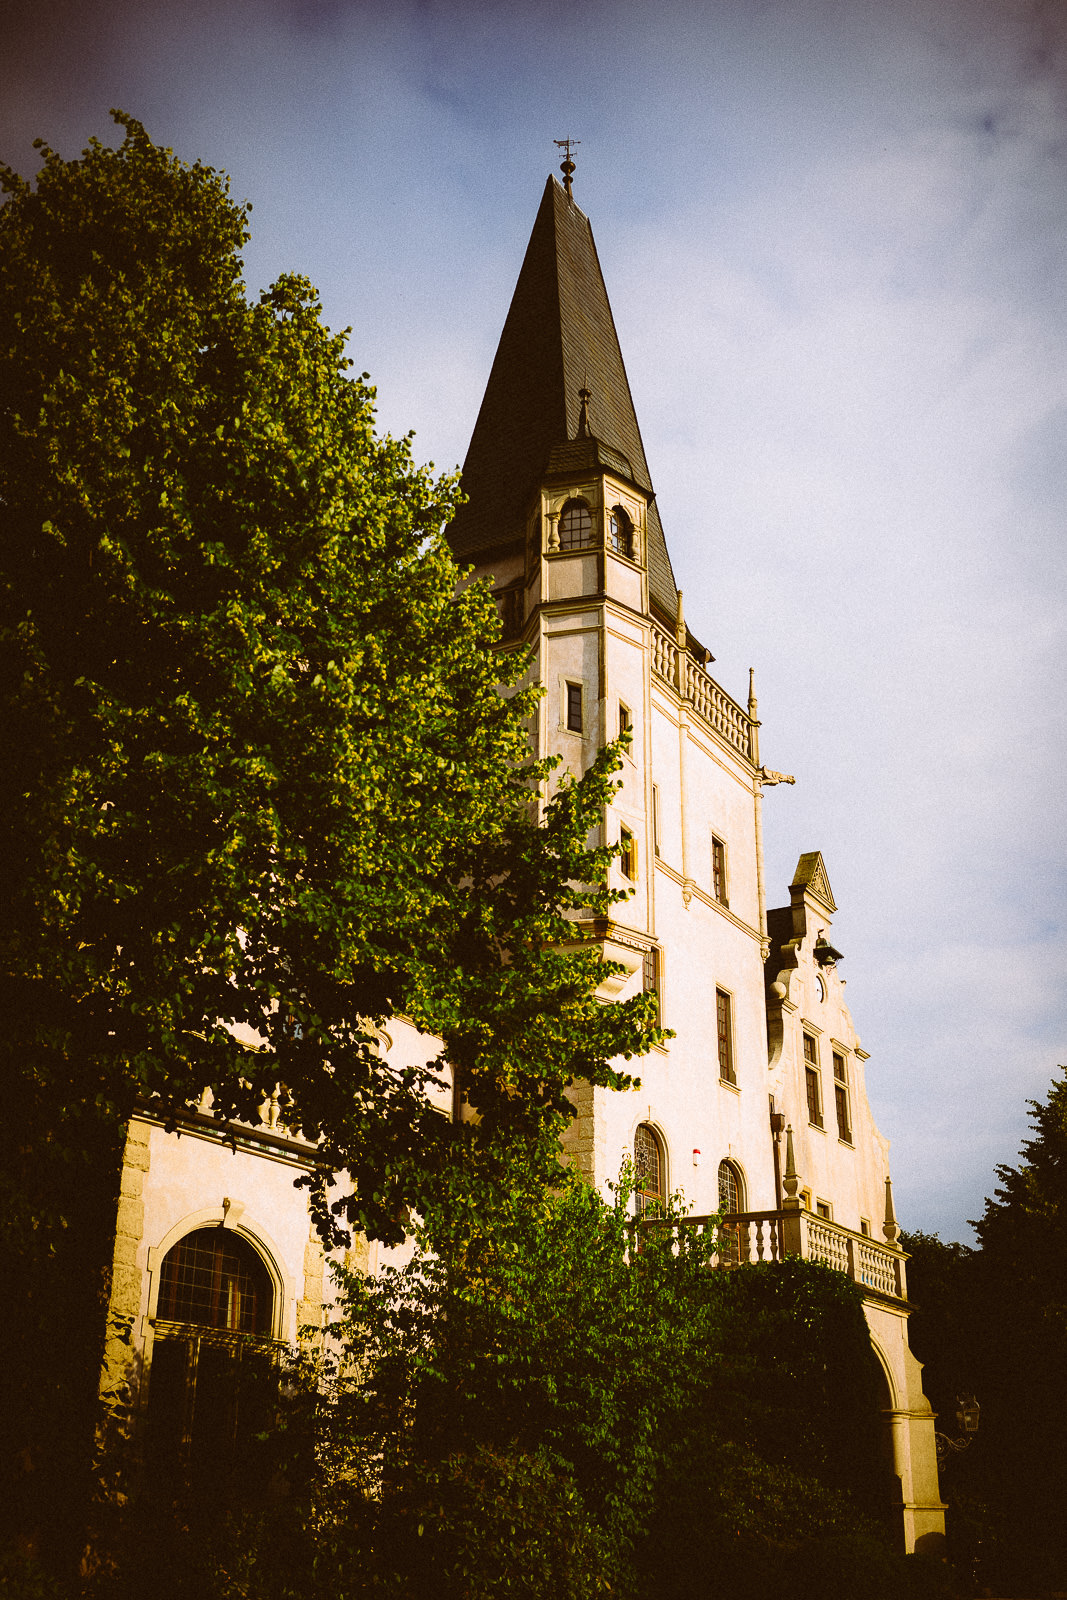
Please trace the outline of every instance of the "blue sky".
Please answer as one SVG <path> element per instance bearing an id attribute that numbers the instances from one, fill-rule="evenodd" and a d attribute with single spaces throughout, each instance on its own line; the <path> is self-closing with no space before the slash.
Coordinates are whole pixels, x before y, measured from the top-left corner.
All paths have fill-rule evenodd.
<path id="1" fill-rule="evenodd" d="M 840 909 L 834 926 L 878 1121 L 889 1138 L 901 1222 L 961 1238 L 1026 1131 L 1026 1098 L 1042 1097 L 1067 1048 L 1065 635 L 1067 631 L 1067 6 L 1006 0 L 729 0 L 706 4 L 298 0 L 195 0 L 186 4 L 4 0 L 0 12 L 0 157 L 31 174 L 37 134 L 68 156 L 110 130 L 108 107 L 121 105 L 181 156 L 228 170 L 235 198 L 253 201 L 249 288 L 296 269 L 317 283 L 332 327 L 352 326 L 351 355 L 377 381 L 382 427 L 417 434 L 417 455 L 448 469 L 461 462 L 546 174 L 557 165 L 554 137 L 581 139 L 574 195 L 593 222 L 687 619 L 716 655 L 715 675 L 740 698 L 755 666 L 764 760 L 798 779 L 765 800 L 770 904 L 782 903 L 800 851 L 821 848 Z"/>

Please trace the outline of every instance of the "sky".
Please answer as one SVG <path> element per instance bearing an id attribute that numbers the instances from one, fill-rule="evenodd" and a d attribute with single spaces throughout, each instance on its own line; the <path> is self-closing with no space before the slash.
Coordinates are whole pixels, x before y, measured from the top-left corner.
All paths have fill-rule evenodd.
<path id="1" fill-rule="evenodd" d="M 769 904 L 783 904 L 800 851 L 821 848 L 839 910 L 833 926 L 879 1127 L 888 1136 L 900 1222 L 968 1242 L 1000 1163 L 1017 1164 L 1030 1098 L 1043 1098 L 1067 1048 L 1067 539 L 1067 0 L 659 0 L 510 0 L 184 0 L 0 0 L 0 159 L 31 176 L 36 136 L 71 157 L 93 136 L 118 143 L 109 107 L 137 115 L 156 142 L 230 173 L 233 197 L 253 202 L 245 275 L 252 292 L 292 270 L 318 285 L 329 325 L 351 328 L 350 355 L 377 382 L 381 428 L 416 435 L 416 456 L 450 470 L 462 461 L 546 176 L 560 160 L 553 139 L 578 139 L 575 197 L 593 224 L 687 621 L 717 656 L 713 674 L 739 700 L 755 667 L 763 761 L 798 781 L 768 791 L 764 806 Z"/>

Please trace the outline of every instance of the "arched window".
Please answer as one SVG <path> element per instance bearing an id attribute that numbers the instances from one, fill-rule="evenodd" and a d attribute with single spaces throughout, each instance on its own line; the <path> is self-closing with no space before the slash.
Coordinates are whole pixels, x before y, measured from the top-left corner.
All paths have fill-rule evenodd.
<path id="1" fill-rule="evenodd" d="M 655 1131 L 647 1124 L 640 1124 L 636 1130 L 634 1138 L 634 1178 L 637 1215 L 641 1216 L 650 1210 L 661 1210 L 665 1194 L 665 1162 L 661 1143 Z"/>
<path id="2" fill-rule="evenodd" d="M 727 1215 L 720 1228 L 718 1249 L 720 1264 L 727 1266 L 739 1264 L 742 1260 L 741 1233 L 740 1225 L 729 1223 L 729 1215 L 744 1211 L 744 1196 L 743 1181 L 737 1167 L 729 1160 L 721 1160 L 718 1169 L 719 1210 Z"/>
<path id="3" fill-rule="evenodd" d="M 561 550 L 575 550 L 589 548 L 593 545 L 593 525 L 591 512 L 588 503 L 581 499 L 571 499 L 564 505 L 559 521 L 559 546 Z"/>
<path id="4" fill-rule="evenodd" d="M 718 1188 L 720 1209 L 727 1213 L 737 1213 L 744 1210 L 743 1181 L 739 1172 L 732 1162 L 723 1159 L 718 1166 Z"/>
<path id="5" fill-rule="evenodd" d="M 248 1239 L 218 1225 L 200 1228 L 182 1237 L 166 1254 L 161 1267 L 148 1390 L 146 1446 L 153 1473 L 168 1481 L 171 1474 L 185 1473 L 203 1489 L 217 1489 L 234 1476 L 254 1470 L 253 1442 L 269 1425 L 276 1409 L 278 1384 L 272 1341 L 275 1312 L 275 1286 L 265 1263 Z"/>
<path id="6" fill-rule="evenodd" d="M 629 558 L 633 558 L 633 526 L 628 515 L 621 506 L 615 506 L 611 511 L 609 517 L 609 543 L 612 550 Z"/>
<path id="7" fill-rule="evenodd" d="M 157 1311 L 159 1319 L 234 1333 L 268 1336 L 272 1329 L 274 1310 L 274 1289 L 268 1270 L 251 1243 L 232 1231 L 218 1226 L 201 1228 L 185 1236 L 168 1251 L 162 1265 Z"/>

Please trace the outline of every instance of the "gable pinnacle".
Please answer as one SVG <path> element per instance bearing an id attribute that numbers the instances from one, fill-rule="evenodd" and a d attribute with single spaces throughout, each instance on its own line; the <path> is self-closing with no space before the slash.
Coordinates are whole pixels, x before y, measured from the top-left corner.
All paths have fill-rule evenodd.
<path id="1" fill-rule="evenodd" d="M 591 437 L 589 422 L 589 404 L 591 397 L 591 392 L 588 387 L 583 387 L 579 390 L 580 412 L 577 433 L 577 438 L 586 438 Z"/>
<path id="2" fill-rule="evenodd" d="M 560 165 L 560 169 L 563 174 L 565 192 L 569 198 L 573 198 L 572 191 L 572 176 L 575 170 L 575 163 L 572 158 L 572 149 L 577 147 L 581 141 L 568 138 L 566 139 L 552 141 L 565 153 L 565 158 Z"/>

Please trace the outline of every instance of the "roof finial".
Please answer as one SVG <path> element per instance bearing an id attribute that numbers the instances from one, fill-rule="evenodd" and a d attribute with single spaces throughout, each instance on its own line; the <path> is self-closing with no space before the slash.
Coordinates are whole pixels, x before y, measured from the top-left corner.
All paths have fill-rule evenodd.
<path id="1" fill-rule="evenodd" d="M 568 197 L 572 199 L 572 176 L 575 170 L 575 163 L 572 157 L 572 149 L 577 147 L 581 141 L 568 138 L 566 139 L 552 141 L 565 153 L 565 158 L 560 165 L 560 169 L 563 174 L 565 191 Z"/>
<path id="2" fill-rule="evenodd" d="M 580 410 L 577 433 L 577 438 L 587 438 L 591 436 L 589 422 L 589 404 L 591 397 L 591 391 L 584 386 L 579 390 Z"/>

